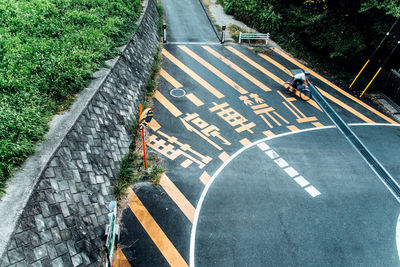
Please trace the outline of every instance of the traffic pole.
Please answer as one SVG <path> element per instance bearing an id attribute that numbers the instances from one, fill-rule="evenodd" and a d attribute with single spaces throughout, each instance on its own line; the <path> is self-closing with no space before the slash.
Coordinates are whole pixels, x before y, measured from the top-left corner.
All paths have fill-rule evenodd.
<path id="1" fill-rule="evenodd" d="M 167 41 L 167 34 L 166 30 L 167 26 L 164 22 L 163 27 L 163 43 L 166 43 Z"/>
<path id="2" fill-rule="evenodd" d="M 360 75 L 368 64 L 372 58 L 376 53 L 379 49 L 390 34 L 390 33 L 394 27 L 397 23 L 399 19 L 398 17 L 395 22 L 393 24 L 380 43 L 371 55 L 360 71 L 350 85 L 349 88 L 351 88 Z M 376 73 L 375 77 L 377 75 Z M 361 95 L 360 98 L 362 95 L 361 93 Z"/>
<path id="3" fill-rule="evenodd" d="M 382 64 L 371 80 L 366 87 L 362 93 L 361 92 L 360 98 L 362 97 L 365 92 L 369 87 L 377 76 L 391 56 L 395 51 L 400 43 L 400 41 L 398 41 L 396 45 L 393 49 L 389 55 Z"/>
<path id="4" fill-rule="evenodd" d="M 226 26 L 224 26 L 226 25 L 222 26 L 221 39 L 221 44 L 224 44 L 225 40 L 225 34 Z"/>
<path id="5" fill-rule="evenodd" d="M 144 160 L 145 170 L 147 170 L 147 164 L 146 149 L 145 141 L 144 136 L 144 130 L 142 127 L 141 132 L 142 138 L 143 150 Z M 140 116 L 142 113 L 142 105 L 139 105 Z"/>

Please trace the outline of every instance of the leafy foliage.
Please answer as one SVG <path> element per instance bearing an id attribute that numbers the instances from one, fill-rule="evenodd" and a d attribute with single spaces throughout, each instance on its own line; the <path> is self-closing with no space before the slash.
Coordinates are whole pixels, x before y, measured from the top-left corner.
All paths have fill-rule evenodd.
<path id="1" fill-rule="evenodd" d="M 2 0 L 0 4 L 0 188 L 4 188 L 5 182 L 15 168 L 30 154 L 34 151 L 35 143 L 42 138 L 47 129 L 47 124 L 52 114 L 57 111 L 57 106 L 71 100 L 71 95 L 84 88 L 92 73 L 103 65 L 104 60 L 117 54 L 114 47 L 122 45 L 131 37 L 135 30 L 137 17 L 141 7 L 140 0 L 26 0 L 22 1 L 12 0 Z"/>

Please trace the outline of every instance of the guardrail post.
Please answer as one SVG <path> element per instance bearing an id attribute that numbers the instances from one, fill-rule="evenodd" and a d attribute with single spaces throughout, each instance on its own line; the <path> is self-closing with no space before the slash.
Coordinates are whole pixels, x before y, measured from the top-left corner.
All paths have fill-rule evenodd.
<path id="1" fill-rule="evenodd" d="M 264 45 L 268 46 L 269 39 L 270 37 L 270 33 L 267 33 L 266 36 L 266 44 Z"/>
<path id="2" fill-rule="evenodd" d="M 240 32 L 239 35 L 239 45 L 241 42 L 242 32 Z"/>
<path id="3" fill-rule="evenodd" d="M 225 34 L 226 26 L 224 25 L 222 26 L 221 39 L 221 43 L 222 45 L 225 41 Z"/>
<path id="4" fill-rule="evenodd" d="M 163 27 L 163 43 L 166 43 L 167 41 L 167 34 L 166 30 L 167 26 L 164 22 Z"/>

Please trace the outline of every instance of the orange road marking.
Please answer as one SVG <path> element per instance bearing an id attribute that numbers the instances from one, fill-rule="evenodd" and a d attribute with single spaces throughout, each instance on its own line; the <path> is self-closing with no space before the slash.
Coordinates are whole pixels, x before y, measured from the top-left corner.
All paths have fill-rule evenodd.
<path id="1" fill-rule="evenodd" d="M 205 185 L 207 184 L 211 177 L 210 176 L 207 172 L 203 172 L 203 173 L 200 177 L 201 182 Z"/>
<path id="2" fill-rule="evenodd" d="M 158 100 L 170 113 L 176 117 L 179 117 L 183 113 L 177 108 L 164 96 L 157 90 L 156 91 L 154 95 L 154 98 Z"/>
<path id="3" fill-rule="evenodd" d="M 259 70 L 279 84 L 283 86 L 285 83 L 285 81 L 284 81 L 254 61 L 246 56 L 245 55 L 234 48 L 230 46 L 224 46 L 233 53 L 235 54 L 251 65 Z"/>
<path id="4" fill-rule="evenodd" d="M 249 74 L 232 62 L 224 57 L 214 50 L 208 46 L 202 46 L 203 48 L 213 55 L 219 59 L 227 65 L 233 69 L 246 78 L 254 84 L 260 88 L 265 91 L 272 91 L 271 89 Z"/>
<path id="5" fill-rule="evenodd" d="M 188 48 L 185 46 L 180 45 L 179 48 L 181 49 L 202 65 L 208 69 L 237 91 L 242 94 L 246 94 L 249 92 L 247 91 L 224 74 L 213 66 L 207 62 Z"/>
<path id="6" fill-rule="evenodd" d="M 113 261 L 112 266 L 117 267 L 131 267 L 131 266 L 128 260 L 120 248 L 119 246 L 116 251 L 115 257 Z"/>
<path id="7" fill-rule="evenodd" d="M 194 104 L 199 107 L 200 106 L 204 105 L 204 103 L 192 93 L 190 93 L 185 96 Z"/>
<path id="8" fill-rule="evenodd" d="M 331 95 L 318 87 L 316 87 L 324 97 L 325 97 L 333 102 L 337 103 L 339 105 L 364 121 L 368 123 L 374 123 L 374 121 L 370 119 L 353 108 L 336 98 Z"/>
<path id="9" fill-rule="evenodd" d="M 224 97 L 225 96 L 210 84 L 198 75 L 185 65 L 166 50 L 162 48 L 162 54 L 177 66 L 186 73 L 197 82 L 212 94 L 218 98 L 220 98 L 219 99 Z"/>
<path id="10" fill-rule="evenodd" d="M 194 162 L 188 159 L 185 160 L 185 161 L 180 164 L 183 168 L 187 168 L 189 166 Z"/>
<path id="11" fill-rule="evenodd" d="M 188 131 L 193 132 L 198 135 L 210 144 L 219 150 L 224 150 L 221 147 L 207 137 L 207 136 L 196 129 L 187 122 L 184 119 L 180 118 L 181 122 L 183 123 L 185 127 Z"/>
<path id="12" fill-rule="evenodd" d="M 289 61 L 301 68 L 305 70 L 308 70 L 314 76 L 331 87 L 360 105 L 379 116 L 390 123 L 394 124 L 398 124 L 397 122 L 391 119 L 380 112 L 371 107 L 355 97 L 348 93 L 331 82 L 325 78 L 315 72 L 304 65 L 298 62 L 294 59 L 287 55 L 281 51 L 275 48 L 270 48 L 274 51 Z M 372 120 L 368 119 L 369 120 L 373 122 Z"/>
<path id="13" fill-rule="evenodd" d="M 240 143 L 244 146 L 246 146 L 252 143 L 246 138 L 243 138 L 245 139 L 240 140 Z"/>
<path id="14" fill-rule="evenodd" d="M 162 68 L 160 70 L 160 75 L 166 80 L 173 86 L 176 88 L 180 88 L 184 86 L 180 83 L 174 78 L 169 74 Z"/>
<path id="15" fill-rule="evenodd" d="M 224 162 L 229 158 L 229 156 L 226 152 L 222 152 L 218 157 Z"/>
<path id="16" fill-rule="evenodd" d="M 161 127 L 161 126 L 154 118 L 150 121 L 149 125 L 152 130 L 155 131 L 159 130 Z"/>
<path id="17" fill-rule="evenodd" d="M 305 118 L 297 119 L 297 122 L 301 123 L 310 122 L 318 120 L 316 117 L 303 117 Z"/>
<path id="18" fill-rule="evenodd" d="M 264 116 L 265 115 L 260 115 L 260 116 L 264 121 L 270 128 L 273 128 L 272 124 L 270 123 L 269 122 Z"/>
<path id="19" fill-rule="evenodd" d="M 153 241 L 158 248 L 161 253 L 167 261 L 171 266 L 189 266 L 162 230 L 148 211 L 133 190 L 129 186 L 128 191 L 128 196 L 130 200 L 129 206 L 132 211 L 147 233 Z"/>
<path id="20" fill-rule="evenodd" d="M 272 112 L 283 121 L 287 124 L 289 124 L 289 122 L 283 117 L 278 113 L 276 111 Z"/>
<path id="21" fill-rule="evenodd" d="M 293 111 L 291 107 L 285 102 L 281 102 L 286 106 L 287 110 L 288 108 L 291 113 L 292 111 L 292 115 L 293 113 L 299 120 L 301 118 L 297 113 Z"/>
<path id="22" fill-rule="evenodd" d="M 293 76 L 293 74 L 285 67 L 276 61 L 264 54 L 258 54 L 258 55 L 266 60 L 280 69 L 290 76 Z"/>
<path id="23" fill-rule="evenodd" d="M 287 127 L 289 130 L 294 132 L 299 130 L 299 128 L 293 125 L 289 125 L 291 126 L 287 126 Z"/>
<path id="24" fill-rule="evenodd" d="M 316 127 L 323 127 L 324 125 L 322 123 L 318 122 L 313 122 L 312 124 Z"/>
<path id="25" fill-rule="evenodd" d="M 166 192 L 175 203 L 189 220 L 191 222 L 193 222 L 194 215 L 195 211 L 195 209 L 193 206 L 181 192 L 175 185 L 167 176 L 167 175 L 163 174 L 160 180 L 160 184 Z"/>
<path id="26" fill-rule="evenodd" d="M 268 130 L 266 131 L 264 131 L 263 134 L 268 137 L 274 136 L 275 135 L 272 131 Z"/>

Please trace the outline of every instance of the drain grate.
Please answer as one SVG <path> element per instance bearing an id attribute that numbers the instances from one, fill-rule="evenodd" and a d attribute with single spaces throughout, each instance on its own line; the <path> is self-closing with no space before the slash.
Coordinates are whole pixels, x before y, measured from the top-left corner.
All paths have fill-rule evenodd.
<path id="1" fill-rule="evenodd" d="M 178 98 L 182 97 L 186 95 L 186 91 L 184 89 L 180 88 L 177 88 L 170 90 L 170 95 L 174 97 Z"/>

